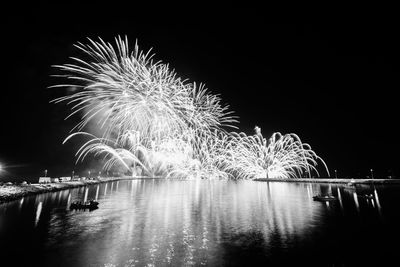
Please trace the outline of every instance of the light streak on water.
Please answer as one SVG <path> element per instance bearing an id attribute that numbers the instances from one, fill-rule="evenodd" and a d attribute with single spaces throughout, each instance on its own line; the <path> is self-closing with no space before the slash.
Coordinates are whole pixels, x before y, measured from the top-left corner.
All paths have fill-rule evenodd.
<path id="1" fill-rule="evenodd" d="M 42 210 L 42 203 L 44 202 L 39 202 L 36 209 L 35 225 L 35 227 L 36 227 L 39 221 Z"/>
<path id="2" fill-rule="evenodd" d="M 378 193 L 376 189 L 374 187 L 374 194 L 376 202 L 376 205 L 378 209 L 379 214 L 381 215 L 381 206 Z"/>
<path id="3" fill-rule="evenodd" d="M 135 196 L 134 195 L 134 187 L 135 189 L 137 185 L 137 181 L 139 180 L 131 180 L 131 190 L 130 188 L 131 197 Z"/>
<path id="4" fill-rule="evenodd" d="M 338 186 L 337 189 L 338 198 L 341 210 L 343 211 L 343 203 L 341 194 L 340 189 Z"/>
<path id="5" fill-rule="evenodd" d="M 85 189 L 83 202 L 87 202 L 88 193 L 89 189 L 87 186 Z"/>
<path id="6" fill-rule="evenodd" d="M 361 211 L 359 209 L 359 207 L 358 197 L 356 193 L 356 192 L 353 192 L 353 197 L 357 212 Z"/>
<path id="7" fill-rule="evenodd" d="M 71 193 L 69 193 L 67 199 L 67 207 L 69 207 L 71 203 Z"/>
<path id="8" fill-rule="evenodd" d="M 23 196 L 19 202 L 19 209 L 21 209 L 24 202 L 24 198 Z"/>
<path id="9" fill-rule="evenodd" d="M 95 201 L 99 200 L 98 199 L 99 191 L 99 187 L 101 186 L 97 185 L 96 190 Z"/>
<path id="10" fill-rule="evenodd" d="M 311 199 L 313 196 L 310 189 L 310 185 L 306 185 L 308 198 Z"/>

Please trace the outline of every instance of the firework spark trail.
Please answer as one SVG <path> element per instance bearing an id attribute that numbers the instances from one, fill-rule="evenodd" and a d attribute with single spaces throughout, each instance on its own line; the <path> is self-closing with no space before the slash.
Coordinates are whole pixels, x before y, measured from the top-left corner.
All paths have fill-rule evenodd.
<path id="1" fill-rule="evenodd" d="M 296 134 L 282 135 L 276 132 L 268 141 L 263 137 L 260 129 L 256 127 L 256 134 L 251 136 L 241 133 L 227 133 L 223 127 L 233 127 L 238 121 L 228 106 L 222 106 L 220 97 L 209 93 L 204 85 L 188 82 L 179 78 L 174 71 L 160 61 L 154 62 L 152 54 L 140 51 L 136 42 L 133 52 L 130 52 L 127 38 L 115 38 L 116 47 L 100 39 L 96 41 L 89 39 L 89 44 L 79 43 L 75 46 L 90 59 L 86 61 L 78 58 L 71 58 L 76 63 L 55 66 L 66 74 L 60 76 L 69 79 L 70 83 L 52 87 L 65 87 L 76 86 L 78 92 L 53 100 L 57 103 L 66 102 L 72 106 L 70 116 L 82 113 L 81 121 L 71 130 L 76 132 L 69 135 L 65 141 L 77 135 L 84 135 L 91 138 L 77 151 L 77 160 L 83 160 L 87 155 L 102 156 L 107 160 L 103 168 L 109 169 L 116 164 L 127 170 L 139 165 L 148 176 L 159 174 L 169 177 L 186 176 L 248 179 L 263 176 L 289 178 L 316 171 L 317 161 L 323 161 L 313 152 L 308 144 L 303 144 Z M 84 131 L 86 126 L 93 121 L 105 132 L 100 138 Z"/>
<path id="2" fill-rule="evenodd" d="M 236 148 L 231 150 L 236 154 L 229 165 L 235 164 L 237 166 L 234 170 L 237 176 L 247 179 L 264 177 L 271 178 L 292 178 L 301 177 L 304 173 L 311 177 L 311 172 L 319 173 L 316 168 L 318 161 L 322 163 L 329 175 L 328 169 L 324 161 L 319 157 L 315 153 L 308 144 L 302 143 L 299 137 L 295 134 L 287 134 L 283 135 L 279 132 L 275 133 L 267 140 L 262 136 L 260 128 L 256 127 L 256 134 L 252 136 L 248 136 L 243 133 L 233 134 L 234 141 L 230 143 Z"/>
<path id="3" fill-rule="evenodd" d="M 172 132 L 185 130 L 188 124 L 195 128 L 200 127 L 218 127 L 235 121 L 227 110 L 229 108 L 220 106 L 220 98 L 214 95 L 208 94 L 202 84 L 198 87 L 194 84 L 186 83 L 176 76 L 174 71 L 169 70 L 168 65 L 158 62 L 154 63 L 149 52 L 145 54 L 139 51 L 136 43 L 134 53 L 129 53 L 128 46 L 128 40 L 116 39 L 117 51 L 110 44 L 103 41 L 95 42 L 89 39 L 91 45 L 78 44 L 76 47 L 92 58 L 93 62 L 86 62 L 75 57 L 76 64 L 68 64 L 56 67 L 67 73 L 66 78 L 77 82 L 76 87 L 83 89 L 75 94 L 56 99 L 55 102 L 66 101 L 73 106 L 71 116 L 82 111 L 86 111 L 81 121 L 75 128 L 80 131 L 98 114 L 105 111 L 107 115 L 98 123 L 103 127 L 107 127 L 105 136 L 113 132 L 118 136 L 128 131 L 134 130 L 142 133 L 143 138 L 167 135 Z M 70 84 L 64 84 L 59 86 L 70 86 Z M 80 85 L 81 81 L 86 85 Z"/>

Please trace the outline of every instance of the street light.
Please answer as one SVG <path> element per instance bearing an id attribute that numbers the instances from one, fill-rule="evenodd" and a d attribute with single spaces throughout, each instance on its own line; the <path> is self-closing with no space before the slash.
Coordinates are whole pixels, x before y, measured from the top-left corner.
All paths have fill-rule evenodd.
<path id="1" fill-rule="evenodd" d="M 335 178 L 337 179 L 337 170 L 336 169 L 334 170 L 335 174 Z"/>
<path id="2" fill-rule="evenodd" d="M 373 174 L 373 169 L 370 169 L 371 173 L 371 178 L 374 179 Z"/>
<path id="3" fill-rule="evenodd" d="M 47 177 L 47 174 L 48 170 L 46 168 L 44 171 L 44 176 Z"/>
<path id="4" fill-rule="evenodd" d="M 74 177 L 74 170 L 72 171 L 72 175 L 71 179 L 75 178 Z"/>

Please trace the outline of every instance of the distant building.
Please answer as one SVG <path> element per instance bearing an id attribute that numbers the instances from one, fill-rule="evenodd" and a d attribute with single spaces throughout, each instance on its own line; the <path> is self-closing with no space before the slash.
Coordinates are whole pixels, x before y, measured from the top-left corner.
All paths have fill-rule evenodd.
<path id="1" fill-rule="evenodd" d="M 78 175 L 74 175 L 76 176 L 73 176 L 72 181 L 80 181 L 80 177 Z"/>
<path id="2" fill-rule="evenodd" d="M 60 182 L 64 182 L 71 181 L 71 177 L 61 177 L 59 178 Z"/>
<path id="3" fill-rule="evenodd" d="M 59 181 L 60 183 L 59 178 L 50 178 L 52 183 L 59 183 Z"/>
<path id="4" fill-rule="evenodd" d="M 51 178 L 49 177 L 39 177 L 39 183 L 51 183 Z"/>

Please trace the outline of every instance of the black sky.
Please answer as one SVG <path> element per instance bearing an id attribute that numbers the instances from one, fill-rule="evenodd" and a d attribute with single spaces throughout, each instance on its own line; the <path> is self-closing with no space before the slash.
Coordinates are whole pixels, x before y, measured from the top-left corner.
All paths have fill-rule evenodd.
<path id="1" fill-rule="evenodd" d="M 205 12 L 168 13 L 164 10 L 143 12 L 134 10 L 120 14 L 106 9 L 59 6 L 39 6 L 8 13 L 4 19 L 2 59 L 3 71 L 0 101 L 1 126 L 0 161 L 10 166 L 9 175 L 27 174 L 38 175 L 45 167 L 55 175 L 60 175 L 74 168 L 74 151 L 80 144 L 61 145 L 76 120 L 62 120 L 67 114 L 66 106 L 47 103 L 53 98 L 62 94 L 60 90 L 46 88 L 61 81 L 49 76 L 58 72 L 50 66 L 71 62 L 67 57 L 80 55 L 72 44 L 99 36 L 109 42 L 119 34 L 128 36 L 132 45 L 137 38 L 141 48 L 146 50 L 152 47 L 157 59 L 167 62 L 183 77 L 195 82 L 204 82 L 212 92 L 219 93 L 240 118 L 240 130 L 250 134 L 256 124 L 261 127 L 264 135 L 268 136 L 273 132 L 296 133 L 316 151 L 327 163 L 331 171 L 337 169 L 340 176 L 366 176 L 371 167 L 382 177 L 388 174 L 388 169 L 400 176 L 398 161 L 398 117 L 399 59 L 398 22 L 365 22 L 338 24 L 274 24 L 267 20 L 265 12 L 261 9 L 228 9 Z"/>

